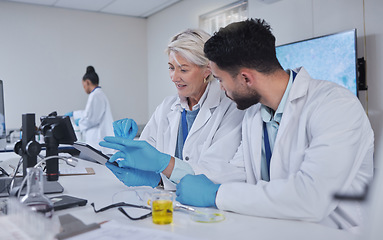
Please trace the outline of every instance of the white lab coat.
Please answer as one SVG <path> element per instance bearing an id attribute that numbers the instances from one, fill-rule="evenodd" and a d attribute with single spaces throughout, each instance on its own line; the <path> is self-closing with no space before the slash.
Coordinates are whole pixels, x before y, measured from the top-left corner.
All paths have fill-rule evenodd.
<path id="1" fill-rule="evenodd" d="M 244 159 L 247 178 L 247 183 L 234 183 L 222 184 L 217 194 L 216 203 L 219 209 L 228 210 L 244 214 L 265 217 L 301 220 L 319 222 L 325 225 L 342 228 L 349 228 L 361 224 L 363 215 L 363 204 L 356 202 L 340 202 L 333 199 L 333 193 L 360 194 L 371 180 L 373 175 L 373 162 L 374 136 L 368 119 L 358 99 L 349 91 L 328 81 L 313 80 L 302 67 L 295 79 L 288 97 L 276 139 L 271 160 L 270 173 L 270 183 L 260 180 L 262 135 L 262 121 L 260 112 L 260 104 L 255 105 L 248 109 L 243 120 L 242 134 L 243 140 L 238 152 L 234 158 Z"/>
<path id="2" fill-rule="evenodd" d="M 102 141 L 105 136 L 114 136 L 113 127 L 113 119 L 108 99 L 104 93 L 101 88 L 97 88 L 92 92 L 90 93 L 86 105 L 85 110 L 73 111 L 73 118 L 76 119 L 80 118 L 79 122 L 79 126 L 84 142 L 105 153 L 113 153 L 114 151 L 108 148 L 104 148 L 98 145 L 100 141 Z"/>
<path id="3" fill-rule="evenodd" d="M 191 128 L 184 145 L 183 152 L 183 160 L 187 162 L 193 169 L 196 174 L 204 174 L 213 181 L 219 183 L 233 181 L 245 181 L 245 175 L 243 162 L 242 158 L 239 162 L 231 162 L 241 141 L 241 123 L 243 118 L 244 112 L 236 108 L 236 104 L 226 97 L 224 93 L 221 89 L 217 81 L 212 81 L 207 88 L 207 96 Z M 140 137 L 140 140 L 145 140 L 150 144 L 160 151 L 174 156 L 176 147 L 179 124 L 182 110 L 179 104 L 180 100 L 178 96 L 172 96 L 166 98 L 158 107 L 145 127 Z M 169 189 L 170 184 L 164 187 Z M 163 178 L 165 185 L 167 180 Z"/>

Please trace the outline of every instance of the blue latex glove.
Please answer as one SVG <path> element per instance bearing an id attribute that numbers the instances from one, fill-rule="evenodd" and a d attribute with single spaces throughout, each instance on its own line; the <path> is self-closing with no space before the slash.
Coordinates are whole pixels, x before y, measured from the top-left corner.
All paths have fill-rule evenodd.
<path id="1" fill-rule="evenodd" d="M 215 184 L 204 175 L 187 175 L 181 179 L 180 183 L 176 186 L 177 190 L 176 191 L 176 196 L 177 194 L 176 200 L 183 204 L 195 206 L 200 207 L 216 207 L 215 201 L 217 192 L 221 184 Z"/>
<path id="2" fill-rule="evenodd" d="M 145 141 L 138 141 L 127 139 L 120 137 L 105 137 L 103 141 L 99 143 L 99 145 L 105 147 L 114 149 L 119 151 L 115 153 L 111 158 L 110 156 L 109 162 L 114 162 L 121 157 L 123 159 L 117 161 L 119 167 L 133 168 L 142 170 L 147 171 L 152 171 L 158 173 L 162 172 L 168 165 L 172 156 L 162 153 Z"/>
<path id="3" fill-rule="evenodd" d="M 79 124 L 80 118 L 78 118 L 74 120 L 75 125 L 78 126 L 79 126 Z"/>
<path id="4" fill-rule="evenodd" d="M 154 172 L 138 170 L 138 169 L 125 168 L 121 168 L 111 163 L 107 162 L 105 165 L 109 168 L 118 179 L 126 185 L 129 186 L 150 186 L 154 188 L 154 187 L 158 186 L 159 182 L 160 182 L 161 178 L 160 174 Z"/>
<path id="5" fill-rule="evenodd" d="M 129 139 L 134 139 L 135 135 L 136 136 L 138 129 L 138 127 L 135 121 L 132 119 L 125 118 L 125 119 L 118 120 L 114 122 L 113 123 L 113 127 L 115 136 L 117 137 L 121 137 Z"/>
<path id="6" fill-rule="evenodd" d="M 73 116 L 73 111 L 71 112 L 65 113 L 64 116 L 74 117 Z"/>

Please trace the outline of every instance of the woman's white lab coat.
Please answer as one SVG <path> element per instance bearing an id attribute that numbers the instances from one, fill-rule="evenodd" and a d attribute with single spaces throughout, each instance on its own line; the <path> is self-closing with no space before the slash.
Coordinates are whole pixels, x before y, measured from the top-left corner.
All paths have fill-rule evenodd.
<path id="1" fill-rule="evenodd" d="M 112 153 L 113 150 L 99 146 L 99 142 L 102 141 L 105 136 L 113 136 L 113 119 L 108 99 L 104 93 L 101 88 L 97 88 L 92 92 L 90 93 L 86 105 L 85 110 L 73 111 L 73 118 L 76 119 L 80 118 L 79 122 L 79 126 L 84 142 L 105 153 Z"/>
<path id="2" fill-rule="evenodd" d="M 219 183 L 233 181 L 245 181 L 245 174 L 242 159 L 237 163 L 231 161 L 241 141 L 241 123 L 243 118 L 244 112 L 236 108 L 236 104 L 226 97 L 224 93 L 221 89 L 217 81 L 211 81 L 207 88 L 207 96 L 191 128 L 184 145 L 183 152 L 183 160 L 190 164 L 196 174 L 204 174 L 215 182 Z M 150 144 L 160 151 L 174 156 L 176 147 L 178 131 L 182 108 L 179 104 L 180 100 L 178 96 L 172 96 L 166 98 L 158 107 L 145 127 L 140 137 L 140 140 L 145 140 Z"/>
<path id="3" fill-rule="evenodd" d="M 235 158 L 244 159 L 248 184 L 242 183 L 234 183 L 222 184 L 217 194 L 216 203 L 218 208 L 255 216 L 312 221 L 335 227 L 346 228 L 361 224 L 363 212 L 362 204 L 357 202 L 341 202 L 332 198 L 335 193 L 362 194 L 366 185 L 371 181 L 373 174 L 373 164 L 374 136 L 368 119 L 358 99 L 350 92 L 342 87 L 326 81 L 313 80 L 302 67 L 294 80 L 283 114 L 272 155 L 270 170 L 270 183 L 260 180 L 262 137 L 262 120 L 260 114 L 260 104 L 255 105 L 248 109 L 244 118 L 242 131 L 243 141 Z"/>

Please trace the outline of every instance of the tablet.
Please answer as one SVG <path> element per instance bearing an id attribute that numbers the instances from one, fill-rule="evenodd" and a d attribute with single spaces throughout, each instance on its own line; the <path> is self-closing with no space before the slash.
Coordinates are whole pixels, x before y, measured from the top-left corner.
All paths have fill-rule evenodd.
<path id="1" fill-rule="evenodd" d="M 81 142 L 75 142 L 74 144 L 73 142 L 73 147 L 81 152 L 81 155 L 85 155 L 84 156 L 89 159 L 85 159 L 85 160 L 89 160 L 100 164 L 105 164 L 109 159 L 109 157 L 100 151 L 85 143 Z"/>
<path id="2" fill-rule="evenodd" d="M 85 199 L 75 197 L 66 195 L 61 195 L 63 196 L 57 196 L 50 198 L 53 203 L 54 210 L 56 211 L 68 208 L 79 206 L 84 206 L 87 204 L 87 200 Z"/>

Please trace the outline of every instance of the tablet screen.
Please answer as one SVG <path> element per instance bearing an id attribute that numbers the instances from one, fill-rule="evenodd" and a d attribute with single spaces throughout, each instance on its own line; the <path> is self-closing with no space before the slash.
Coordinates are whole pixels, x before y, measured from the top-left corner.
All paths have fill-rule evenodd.
<path id="1" fill-rule="evenodd" d="M 85 143 L 79 142 L 75 142 L 73 145 L 73 147 L 80 151 L 81 153 L 82 154 L 98 163 L 103 164 L 105 164 L 109 159 L 109 157 L 100 151 Z"/>

